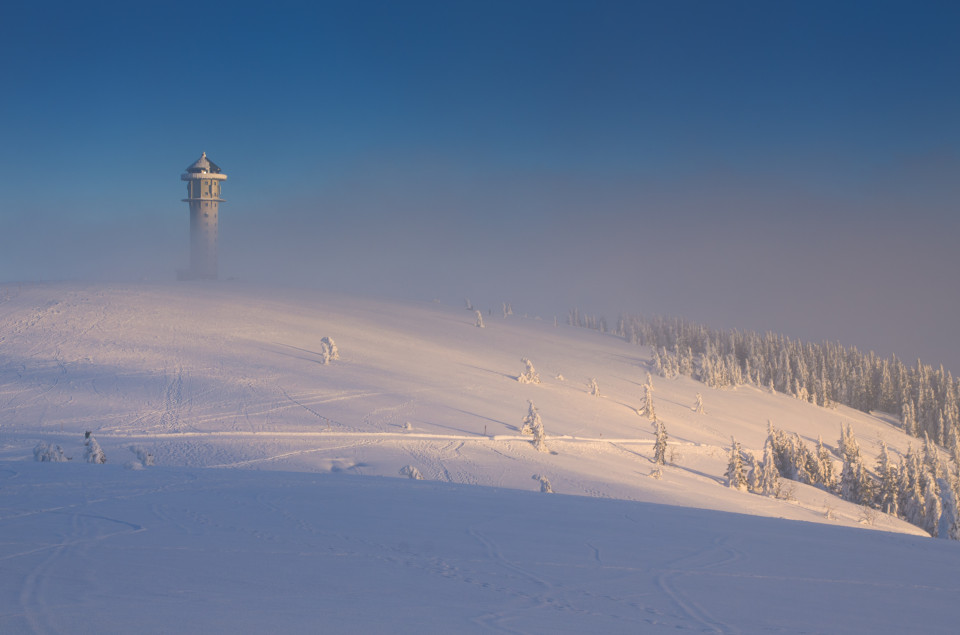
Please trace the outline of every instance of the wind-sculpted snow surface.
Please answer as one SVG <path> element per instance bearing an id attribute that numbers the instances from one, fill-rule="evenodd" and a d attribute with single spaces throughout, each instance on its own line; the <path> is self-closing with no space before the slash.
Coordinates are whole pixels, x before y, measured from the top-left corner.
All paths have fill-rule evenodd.
<path id="1" fill-rule="evenodd" d="M 823 436 L 822 457 L 839 473 L 841 422 L 853 428 L 865 469 L 872 469 L 884 443 L 891 462 L 905 455 L 910 441 L 889 415 L 820 406 L 748 386 L 722 390 L 680 376 L 656 379 L 656 422 L 669 432 L 666 446 L 655 444 L 655 426 L 641 416 L 652 351 L 618 338 L 509 313 L 478 330 L 472 313 L 444 305 L 374 301 L 309 292 L 199 283 L 172 286 L 12 285 L 0 293 L 0 632 L 73 632 L 95 623 L 97 632 L 646 632 L 654 628 L 725 632 L 900 632 L 914 630 L 953 632 L 957 543 L 931 540 L 924 531 L 890 515 L 861 507 L 821 488 L 784 479 L 775 497 L 726 486 L 731 437 L 741 445 L 743 461 L 759 465 L 771 424 L 812 447 Z M 520 430 L 532 400 L 545 423 L 540 452 Z M 517 382 L 517 359 L 536 359 L 540 384 Z M 88 430 L 109 463 L 82 464 Z M 51 446 L 73 461 L 42 460 Z M 583 389 L 585 377 L 604 387 L 598 395 Z M 690 408 L 699 392 L 706 409 Z"/>
<path id="2" fill-rule="evenodd" d="M 0 518 L 0 633 L 27 633 L 103 633 L 317 632 L 334 633 L 631 633 L 687 631 L 719 633 L 795 632 L 891 633 L 954 633 L 960 589 L 960 551 L 954 543 L 917 537 L 627 501 L 616 501 L 400 479 L 366 478 L 350 475 L 159 467 L 132 472 L 115 465 L 29 463 L 0 464 L 3 506 Z"/>

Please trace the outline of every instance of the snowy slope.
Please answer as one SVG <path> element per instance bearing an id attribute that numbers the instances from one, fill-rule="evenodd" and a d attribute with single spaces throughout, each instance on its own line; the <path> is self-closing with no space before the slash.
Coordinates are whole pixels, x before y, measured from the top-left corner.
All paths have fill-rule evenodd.
<path id="1" fill-rule="evenodd" d="M 487 316 L 485 329 L 476 328 L 473 312 L 437 304 L 405 304 L 222 284 L 218 285 L 98 286 L 58 285 L 7 287 L 0 294 L 0 336 L 3 347 L 0 393 L 5 458 L 27 457 L 39 438 L 79 452 L 84 430 L 92 431 L 111 459 L 122 462 L 134 457 L 126 448 L 141 446 L 155 454 L 158 464 L 307 471 L 349 470 L 358 474 L 396 476 L 403 465 L 415 465 L 427 479 L 532 490 L 534 473 L 548 476 L 556 492 L 691 506 L 804 520 L 859 524 L 861 511 L 808 486 L 792 485 L 796 501 L 775 501 L 721 487 L 731 434 L 748 450 L 761 451 L 767 420 L 814 443 L 819 433 L 833 447 L 842 421 L 851 423 L 870 461 L 881 438 L 901 452 L 910 440 L 885 421 L 847 408 L 825 409 L 755 389 L 713 390 L 688 378 L 654 379 L 657 412 L 670 434 L 672 464 L 661 481 L 651 480 L 653 427 L 635 411 L 642 403 L 649 351 L 613 337 L 530 318 Z M 531 399 L 542 414 L 551 454 L 537 453 L 519 430 Z M 328 365 L 320 364 L 320 340 L 327 335 L 337 342 L 342 358 Z M 541 374 L 541 385 L 520 384 L 521 357 L 530 358 Z M 917 534 L 916 527 L 881 517 L 881 527 Z M 704 394 L 706 413 L 699 416 L 692 409 L 697 391 Z M 589 396 L 585 383 L 596 376 L 602 396 Z M 835 508 L 836 521 L 823 518 L 826 506 Z"/>
<path id="2" fill-rule="evenodd" d="M 669 465 L 653 479 L 653 426 L 639 414 L 650 351 L 605 334 L 484 310 L 485 329 L 463 307 L 394 302 L 229 284 L 123 285 L 44 284 L 0 287 L 0 525 L 4 539 L 0 631 L 80 632 L 73 615 L 101 620 L 109 632 L 190 630 L 267 631 L 280 618 L 289 630 L 309 631 L 319 623 L 335 632 L 414 631 L 429 619 L 434 631 L 629 632 L 655 625 L 723 632 L 889 629 L 929 608 L 934 631 L 958 617 L 942 595 L 954 594 L 957 544 L 931 540 L 906 522 L 854 506 L 816 488 L 789 482 L 789 495 L 779 500 L 732 490 L 723 485 L 730 436 L 759 453 L 769 418 L 780 428 L 835 448 L 841 422 L 851 423 L 870 466 L 883 439 L 896 454 L 911 441 L 884 418 L 843 408 L 829 409 L 752 388 L 713 390 L 688 378 L 654 379 L 656 409 L 670 436 Z M 542 414 L 550 453 L 538 452 L 519 429 L 530 399 Z M 73 464 L 34 464 L 33 447 L 40 441 L 62 445 Z M 81 465 L 83 432 L 93 432 L 108 457 L 107 466 Z M 811 615 L 812 608 L 837 597 L 872 614 L 855 620 L 834 610 Z M 522 356 L 531 359 L 543 379 L 539 385 L 518 383 Z M 124 471 L 137 449 L 152 452 L 159 467 Z M 342 358 L 324 366 L 319 353 L 323 337 L 335 339 Z M 744 609 L 743 593 L 768 599 L 776 609 Z M 558 496 L 540 495 L 534 475 L 547 476 Z M 400 479 L 399 470 L 416 466 L 428 482 Z M 705 414 L 691 409 L 698 391 L 704 395 Z M 597 378 L 601 396 L 587 394 L 589 378 Z M 910 612 L 896 611 L 897 602 L 913 602 Z M 899 537 L 862 528 L 913 534 Z M 147 613 L 153 622 L 131 628 Z M 185 611 L 185 627 L 171 612 Z"/>

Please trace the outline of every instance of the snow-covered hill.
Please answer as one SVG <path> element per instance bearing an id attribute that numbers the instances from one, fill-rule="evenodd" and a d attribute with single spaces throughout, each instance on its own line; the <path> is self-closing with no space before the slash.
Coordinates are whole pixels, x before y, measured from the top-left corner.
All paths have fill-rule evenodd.
<path id="1" fill-rule="evenodd" d="M 711 389 L 686 377 L 653 378 L 656 411 L 669 434 L 668 465 L 654 478 L 652 423 L 636 411 L 643 403 L 650 351 L 609 335 L 482 308 L 485 329 L 461 306 L 393 302 L 225 283 L 164 285 L 11 284 L 0 288 L 0 532 L 4 537 L 0 631 L 80 632 L 96 621 L 100 632 L 275 630 L 385 631 L 638 632 L 656 625 L 714 631 L 905 630 L 923 606 L 935 631 L 957 617 L 946 596 L 957 592 L 958 543 L 861 531 L 868 528 L 925 536 L 911 524 L 840 500 L 820 489 L 789 481 L 781 498 L 763 497 L 724 486 L 731 436 L 759 455 L 770 419 L 777 427 L 835 448 L 842 422 L 850 423 L 871 466 L 883 440 L 896 456 L 911 441 L 884 416 L 818 406 L 755 388 Z M 541 413 L 549 452 L 539 452 L 520 429 L 530 401 Z M 72 464 L 34 463 L 33 450 L 39 442 L 62 446 Z M 108 465 L 79 465 L 86 430 L 103 446 Z M 518 382 L 525 357 L 541 376 L 541 384 Z M 333 338 L 341 357 L 324 365 L 321 339 Z M 134 470 L 136 452 L 153 454 L 157 467 Z M 414 482 L 399 475 L 409 465 L 433 483 Z M 558 495 L 543 495 L 536 476 L 545 476 Z M 849 602 L 843 609 L 813 609 L 836 598 Z M 774 604 L 746 608 L 743 594 Z M 588 393 L 589 379 L 596 378 L 600 396 Z M 907 613 L 894 608 L 907 599 L 915 604 Z M 692 408 L 702 392 L 705 413 Z M 872 611 L 854 620 L 847 611 Z"/>

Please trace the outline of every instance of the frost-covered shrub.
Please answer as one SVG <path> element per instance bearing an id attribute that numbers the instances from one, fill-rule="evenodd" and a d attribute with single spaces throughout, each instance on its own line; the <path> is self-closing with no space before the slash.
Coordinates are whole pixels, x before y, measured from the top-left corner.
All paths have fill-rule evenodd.
<path id="1" fill-rule="evenodd" d="M 323 364 L 327 364 L 331 361 L 340 359 L 339 351 L 335 342 L 330 337 L 322 337 L 320 344 L 320 351 L 321 361 Z"/>
<path id="2" fill-rule="evenodd" d="M 525 371 L 518 376 L 518 382 L 526 384 L 541 384 L 539 373 L 535 369 L 531 361 L 527 358 L 522 358 L 521 362 L 525 364 Z"/>
<path id="3" fill-rule="evenodd" d="M 553 493 L 550 481 L 546 476 L 538 474 L 532 475 L 532 480 L 538 481 L 540 484 L 540 493 Z"/>
<path id="4" fill-rule="evenodd" d="M 411 465 L 407 465 L 400 469 L 399 474 L 407 477 L 413 480 L 424 480 L 424 478 L 420 472 L 417 468 Z"/>
<path id="5" fill-rule="evenodd" d="M 155 461 L 154 456 L 144 448 L 137 446 L 129 448 L 135 454 L 137 459 L 142 467 L 155 466 Z"/>
<path id="6" fill-rule="evenodd" d="M 97 464 L 101 464 L 106 463 L 105 455 L 102 449 L 90 431 L 85 432 L 85 440 L 84 444 L 86 447 L 84 458 L 85 462 Z"/>
<path id="7" fill-rule="evenodd" d="M 70 460 L 64 453 L 61 447 L 58 445 L 47 444 L 41 440 L 34 449 L 34 453 L 35 461 L 40 462 L 65 462 Z"/>

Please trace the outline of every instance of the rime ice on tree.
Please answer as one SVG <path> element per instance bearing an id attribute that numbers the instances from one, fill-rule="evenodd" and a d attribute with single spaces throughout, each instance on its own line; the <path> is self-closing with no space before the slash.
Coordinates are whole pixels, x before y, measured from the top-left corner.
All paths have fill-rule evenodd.
<path id="1" fill-rule="evenodd" d="M 85 434 L 85 439 L 84 444 L 86 448 L 84 459 L 87 463 L 101 464 L 106 463 L 105 455 L 102 449 L 89 430 Z"/>
<path id="2" fill-rule="evenodd" d="M 336 344 L 330 337 L 322 337 L 320 344 L 320 355 L 322 364 L 327 364 L 331 361 L 340 359 L 339 352 Z"/>
<path id="3" fill-rule="evenodd" d="M 204 152 L 198 160 L 189 166 L 181 176 L 181 180 L 187 182 L 188 198 L 182 200 L 189 203 L 190 211 L 190 266 L 188 270 L 179 272 L 178 277 L 182 279 L 216 279 L 218 275 L 217 241 L 218 237 L 218 205 L 224 200 L 220 198 L 221 182 L 228 178 L 216 164 L 209 160 Z"/>
<path id="4" fill-rule="evenodd" d="M 521 383 L 540 384 L 540 377 L 529 358 L 522 358 L 521 360 L 525 365 L 525 371 L 518 376 L 518 381 Z"/>

